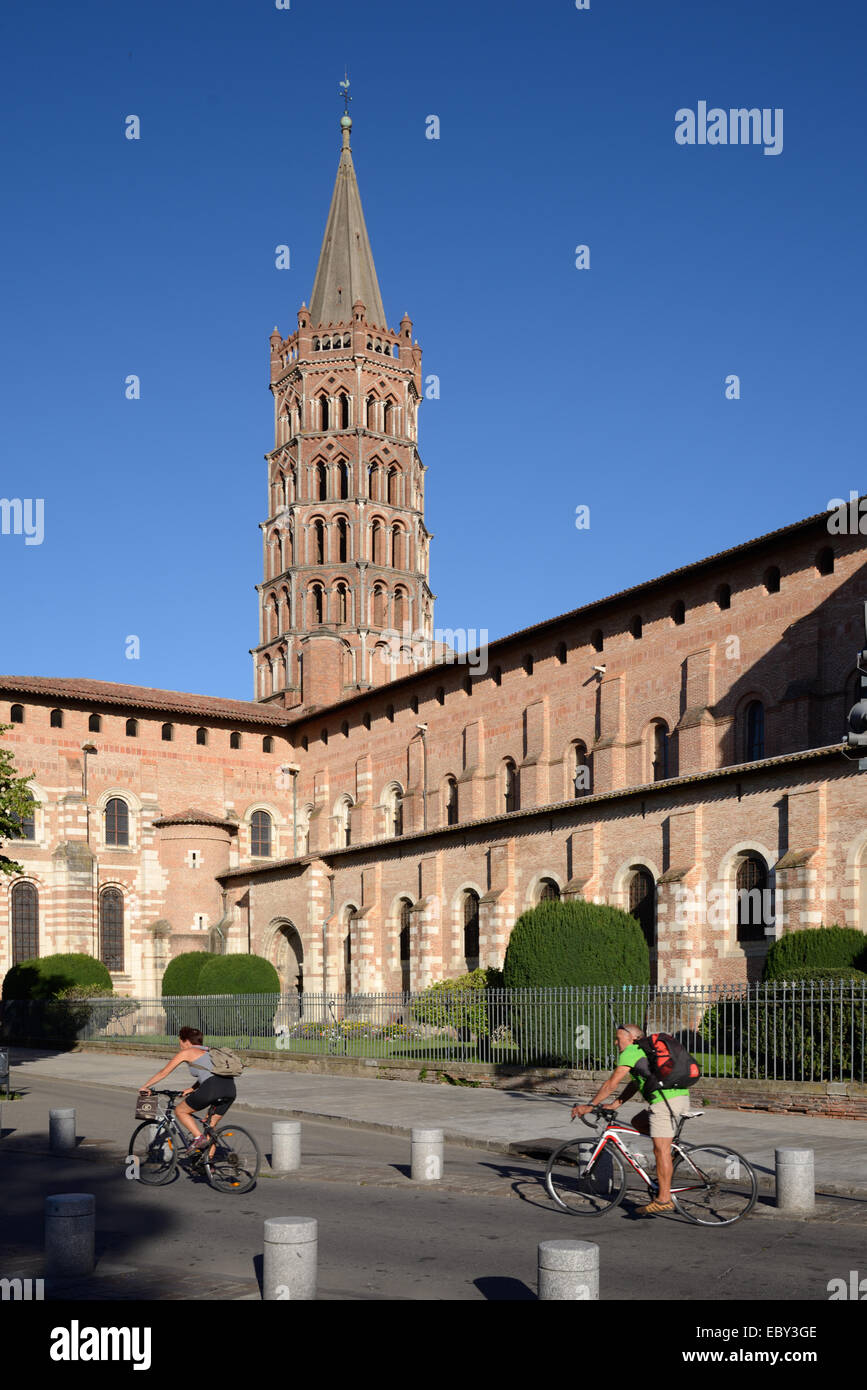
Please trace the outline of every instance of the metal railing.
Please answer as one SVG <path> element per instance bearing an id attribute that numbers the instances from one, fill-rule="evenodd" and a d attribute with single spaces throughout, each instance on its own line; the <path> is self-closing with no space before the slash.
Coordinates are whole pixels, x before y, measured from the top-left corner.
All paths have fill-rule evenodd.
<path id="1" fill-rule="evenodd" d="M 606 986 L 512 990 L 425 990 L 411 993 L 178 996 L 155 999 L 96 998 L 89 1000 L 7 1001 L 0 1008 L 0 1038 L 23 1044 L 101 1040 L 171 1045 L 183 1025 L 199 1028 L 210 1043 L 261 1051 L 386 1060 L 392 1058 L 435 1064 L 459 1061 L 583 1070 L 611 1069 L 615 1062 L 614 1024 L 636 1022 L 648 1031 L 676 1034 L 700 1063 L 704 1077 L 802 1081 L 864 1082 L 867 982 L 818 981 L 783 984 L 678 987 Z"/>

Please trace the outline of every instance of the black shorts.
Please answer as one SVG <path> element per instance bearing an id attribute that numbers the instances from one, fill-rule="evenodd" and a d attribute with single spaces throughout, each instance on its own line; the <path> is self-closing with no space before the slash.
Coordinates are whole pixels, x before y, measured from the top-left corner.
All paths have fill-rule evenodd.
<path id="1" fill-rule="evenodd" d="M 236 1098 L 236 1090 L 233 1078 L 212 1076 L 203 1083 L 200 1083 L 190 1094 L 183 1098 L 192 1111 L 199 1111 L 212 1106 L 216 1115 L 223 1116 Z"/>

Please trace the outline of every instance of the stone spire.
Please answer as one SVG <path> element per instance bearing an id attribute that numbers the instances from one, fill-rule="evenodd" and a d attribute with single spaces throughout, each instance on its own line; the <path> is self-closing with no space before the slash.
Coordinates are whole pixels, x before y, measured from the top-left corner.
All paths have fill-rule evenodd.
<path id="1" fill-rule="evenodd" d="M 341 118 L 342 146 L 336 180 L 310 303 L 310 326 L 352 322 L 352 305 L 360 300 L 365 306 L 367 323 L 385 329 L 387 324 L 361 204 L 361 200 L 351 154 L 350 135 L 353 120 L 346 114 Z"/>

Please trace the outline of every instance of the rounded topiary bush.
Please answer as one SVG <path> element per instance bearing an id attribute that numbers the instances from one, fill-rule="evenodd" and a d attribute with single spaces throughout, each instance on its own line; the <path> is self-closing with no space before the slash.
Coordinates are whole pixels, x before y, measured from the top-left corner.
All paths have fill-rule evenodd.
<path id="1" fill-rule="evenodd" d="M 267 997 L 246 1003 L 241 999 L 202 1004 L 202 1031 L 214 1035 L 273 1036 L 273 1023 L 280 996 L 279 977 L 273 964 L 261 957 L 244 953 L 215 957 L 205 965 L 199 978 L 198 993 L 204 995 L 237 996 L 254 995 Z"/>
<path id="2" fill-rule="evenodd" d="M 647 985 L 650 981 L 649 948 L 637 920 L 622 909 L 579 900 L 547 901 L 523 913 L 513 928 L 507 948 L 503 969 L 504 983 L 507 988 L 594 985 Z"/>
<path id="3" fill-rule="evenodd" d="M 552 989 L 568 987 L 613 986 L 639 989 L 650 984 L 649 948 L 638 922 L 629 913 L 614 907 L 575 900 L 544 902 L 522 914 L 512 931 L 503 966 L 504 985 L 511 989 Z M 520 1046 L 523 1060 L 555 1066 L 592 1067 L 609 1065 L 613 1043 L 612 1022 L 605 999 L 593 997 L 589 992 L 577 998 L 551 996 L 545 1000 L 515 1003 L 512 1012 L 512 1031 Z M 637 1012 L 637 1002 L 627 1012 Z"/>
<path id="4" fill-rule="evenodd" d="M 205 965 L 217 958 L 215 954 L 206 950 L 180 953 L 169 962 L 163 975 L 161 989 L 165 1002 L 166 1028 L 169 1035 L 176 1035 L 182 1026 L 202 1028 L 201 1010 L 199 1004 L 181 1004 L 172 1001 L 175 996 L 194 996 L 200 994 L 199 977 Z"/>
<path id="5" fill-rule="evenodd" d="M 791 978 L 792 969 L 801 967 L 828 968 L 855 968 L 867 970 L 867 936 L 855 928 L 823 927 L 793 931 L 773 942 L 769 949 L 764 968 L 763 981 L 769 982 Z"/>
<path id="6" fill-rule="evenodd" d="M 12 967 L 4 977 L 2 995 L 3 999 L 49 999 L 74 986 L 96 986 L 112 990 L 111 978 L 107 968 L 101 961 L 84 953 L 62 953 L 27 960 Z"/>

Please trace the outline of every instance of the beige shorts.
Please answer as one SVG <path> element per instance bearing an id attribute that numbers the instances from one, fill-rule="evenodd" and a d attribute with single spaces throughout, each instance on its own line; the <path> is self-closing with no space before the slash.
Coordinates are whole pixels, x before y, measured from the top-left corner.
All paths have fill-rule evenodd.
<path id="1" fill-rule="evenodd" d="M 687 1096 L 669 1097 L 668 1104 L 662 1099 L 650 1105 L 646 1112 L 649 1117 L 649 1130 L 651 1138 L 674 1138 L 675 1130 L 672 1121 L 672 1111 L 675 1122 L 688 1113 L 691 1107 L 691 1098 Z"/>

